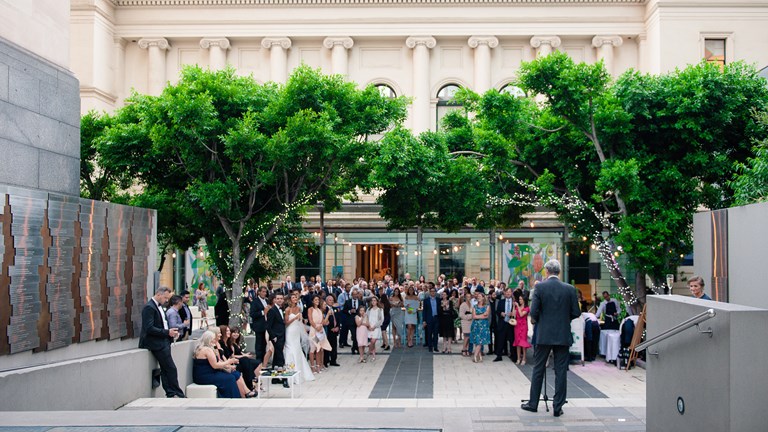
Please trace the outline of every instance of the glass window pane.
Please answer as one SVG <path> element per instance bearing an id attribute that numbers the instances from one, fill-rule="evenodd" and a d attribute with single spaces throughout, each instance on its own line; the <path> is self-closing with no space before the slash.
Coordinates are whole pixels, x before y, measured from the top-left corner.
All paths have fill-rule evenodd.
<path id="1" fill-rule="evenodd" d="M 705 53 L 704 57 L 707 62 L 715 63 L 721 65 L 725 65 L 725 53 L 726 39 L 705 39 Z"/>
<path id="2" fill-rule="evenodd" d="M 396 94 L 394 90 L 389 86 L 385 84 L 377 84 L 376 87 L 381 95 L 381 96 L 391 98 L 395 98 Z"/>
<path id="3" fill-rule="evenodd" d="M 523 97 L 527 97 L 525 91 L 521 88 L 510 84 L 505 86 L 501 89 L 501 93 L 506 93 L 519 98 Z"/>
<path id="4" fill-rule="evenodd" d="M 454 97 L 456 93 L 460 88 L 458 85 L 453 84 L 449 84 L 444 86 L 439 90 L 437 95 L 438 99 L 438 104 L 449 104 Z"/>
<path id="5" fill-rule="evenodd" d="M 440 242 L 438 246 L 439 266 L 439 273 L 445 275 L 448 279 L 456 277 L 460 280 L 465 276 L 466 248 L 465 242 Z"/>

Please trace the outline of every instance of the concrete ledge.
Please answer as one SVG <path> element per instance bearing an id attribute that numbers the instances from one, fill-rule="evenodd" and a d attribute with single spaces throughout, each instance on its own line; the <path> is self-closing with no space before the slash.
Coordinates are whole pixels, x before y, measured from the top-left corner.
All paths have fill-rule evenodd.
<path id="1" fill-rule="evenodd" d="M 0 373 L 0 411 L 44 411 L 83 410 L 114 410 L 140 398 L 164 397 L 162 386 L 152 390 L 151 385 L 152 370 L 158 367 L 157 362 L 149 351 L 142 349 L 130 350 L 4 372 Z M 179 384 L 182 389 L 192 382 L 192 351 L 196 341 L 187 341 L 173 344 L 172 354 L 178 370 Z"/>
<path id="2" fill-rule="evenodd" d="M 200 385 L 192 383 L 192 384 L 187 385 L 185 393 L 188 398 L 202 398 L 204 399 L 217 398 L 217 389 L 215 385 Z"/>

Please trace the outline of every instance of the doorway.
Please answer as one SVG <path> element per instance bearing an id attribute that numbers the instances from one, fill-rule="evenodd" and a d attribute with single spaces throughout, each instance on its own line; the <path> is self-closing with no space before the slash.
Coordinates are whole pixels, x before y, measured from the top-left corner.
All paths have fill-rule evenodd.
<path id="1" fill-rule="evenodd" d="M 358 244 L 356 247 L 356 262 L 357 276 L 365 278 L 367 280 L 383 280 L 386 274 L 390 274 L 395 280 L 398 274 L 398 267 L 399 245 L 395 244 Z"/>

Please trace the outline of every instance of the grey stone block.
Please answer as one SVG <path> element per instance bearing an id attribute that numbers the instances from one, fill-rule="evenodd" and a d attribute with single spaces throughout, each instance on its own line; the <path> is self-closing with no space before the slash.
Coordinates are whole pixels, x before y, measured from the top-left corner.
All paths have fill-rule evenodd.
<path id="1" fill-rule="evenodd" d="M 0 101 L 8 101 L 9 93 L 9 89 L 8 85 L 9 79 L 9 70 L 8 66 L 4 64 L 0 64 Z"/>
<path id="2" fill-rule="evenodd" d="M 39 150 L 32 147 L 20 144 L 10 141 L 4 139 L 0 139 L 0 175 L 0 184 L 5 184 L 35 188 L 39 188 L 38 177 L 38 156 Z"/>
<path id="3" fill-rule="evenodd" d="M 55 153 L 45 151 L 41 151 L 39 158 L 40 171 L 39 178 L 39 188 L 54 192 L 58 192 L 69 195 L 79 195 L 79 158 L 71 157 Z"/>
<path id="4" fill-rule="evenodd" d="M 0 38 L 0 64 L 6 64 L 12 69 L 16 69 L 24 73 L 41 81 L 54 85 L 58 79 L 58 71 L 62 70 L 61 67 L 23 48 L 8 42 Z"/>
<path id="5" fill-rule="evenodd" d="M 25 71 L 14 68 L 9 68 L 9 102 L 16 105 L 30 110 L 35 112 L 39 112 L 40 106 L 40 80 Z"/>
<path id="6" fill-rule="evenodd" d="M 35 114 L 6 102 L 0 101 L 0 129 L 0 139 L 5 139 L 11 141 L 28 145 L 32 145 L 32 137 L 35 131 L 28 126 L 35 124 L 27 118 Z"/>
<path id="7" fill-rule="evenodd" d="M 53 119 L 61 121 L 71 126 L 79 127 L 80 117 L 80 101 L 79 88 L 64 81 L 58 81 L 56 86 L 41 82 L 40 85 L 40 113 Z"/>

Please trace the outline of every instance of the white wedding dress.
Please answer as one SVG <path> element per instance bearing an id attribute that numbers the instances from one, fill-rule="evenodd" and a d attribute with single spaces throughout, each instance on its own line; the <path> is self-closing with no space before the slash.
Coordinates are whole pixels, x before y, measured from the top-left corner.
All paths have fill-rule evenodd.
<path id="1" fill-rule="evenodd" d="M 286 339 L 284 347 L 284 352 L 285 364 L 287 367 L 294 363 L 296 370 L 301 372 L 300 377 L 302 381 L 313 381 L 315 378 L 302 348 L 301 335 L 306 330 L 300 318 L 290 324 L 286 329 Z M 292 319 L 299 314 L 290 314 L 288 319 Z"/>

